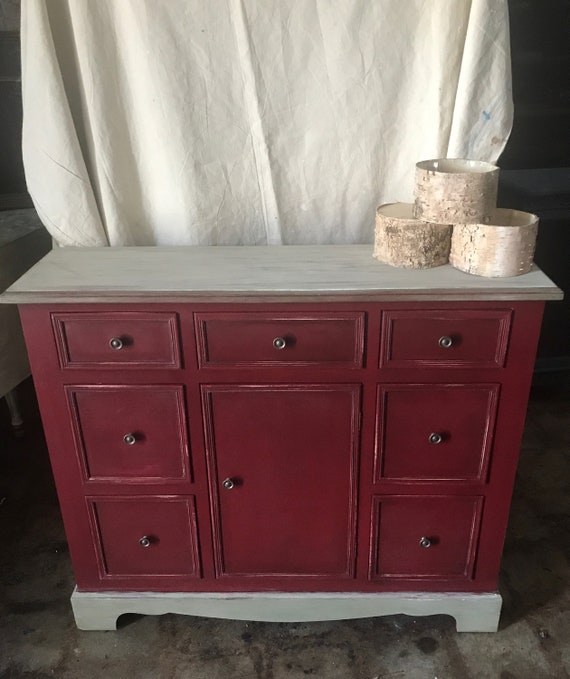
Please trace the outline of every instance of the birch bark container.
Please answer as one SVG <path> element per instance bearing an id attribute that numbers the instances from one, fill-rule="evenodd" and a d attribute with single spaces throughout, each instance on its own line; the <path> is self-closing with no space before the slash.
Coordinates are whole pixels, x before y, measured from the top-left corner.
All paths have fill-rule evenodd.
<path id="1" fill-rule="evenodd" d="M 511 209 L 497 208 L 492 216 L 492 224 L 464 224 L 454 225 L 450 257 L 450 262 L 454 267 L 471 274 L 489 277 L 507 277 L 516 276 L 529 272 L 532 267 L 538 228 L 538 217 L 533 214 Z"/>
<path id="2" fill-rule="evenodd" d="M 443 224 L 488 223 L 496 205 L 498 184 L 499 168 L 487 162 L 462 159 L 436 159 L 423 161 L 416 163 L 415 184 L 415 215 L 418 219 Z"/>
<path id="3" fill-rule="evenodd" d="M 416 219 L 413 214 L 413 203 L 391 203 L 378 207 L 376 213 L 375 241 L 373 255 L 377 259 L 392 266 L 416 269 L 432 268 L 444 264 L 448 261 L 451 238 L 451 225 L 430 223 Z"/>

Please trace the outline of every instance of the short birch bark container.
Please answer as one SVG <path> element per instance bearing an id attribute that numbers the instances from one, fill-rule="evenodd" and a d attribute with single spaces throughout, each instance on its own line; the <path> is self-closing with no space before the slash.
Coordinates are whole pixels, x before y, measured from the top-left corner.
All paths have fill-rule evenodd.
<path id="1" fill-rule="evenodd" d="M 450 262 L 454 267 L 471 274 L 489 277 L 510 277 L 528 273 L 532 267 L 539 221 L 537 215 L 512 209 L 497 208 L 492 216 L 492 224 L 463 224 L 454 226 L 450 256 Z"/>
<path id="2" fill-rule="evenodd" d="M 443 224 L 488 223 L 492 213 L 496 206 L 498 184 L 499 168 L 488 162 L 463 159 L 436 159 L 423 161 L 416 163 L 415 182 L 415 209 L 414 214 L 418 219 Z"/>
<path id="3" fill-rule="evenodd" d="M 448 261 L 451 241 L 451 225 L 446 225 L 429 223 L 415 218 L 413 214 L 413 203 L 391 203 L 378 207 L 376 213 L 375 241 L 373 255 L 377 259 L 392 266 L 405 268 L 420 269 L 430 268 L 442 265 Z"/>

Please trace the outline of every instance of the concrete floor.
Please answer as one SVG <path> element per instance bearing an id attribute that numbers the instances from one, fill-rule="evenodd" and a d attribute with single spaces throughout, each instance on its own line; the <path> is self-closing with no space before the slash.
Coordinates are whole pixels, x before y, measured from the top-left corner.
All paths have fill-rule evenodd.
<path id="1" fill-rule="evenodd" d="M 453 620 L 444 616 L 411 619 L 404 616 L 345 622 L 280 624 L 221 621 L 170 615 L 159 617 L 123 616 L 118 632 L 83 632 L 76 630 L 68 601 L 74 581 L 30 380 L 20 387 L 27 427 L 19 439 L 10 430 L 6 405 L 0 402 L 0 679 L 252 679 L 488 679 L 562 679 L 570 676 L 570 525 L 568 467 L 570 444 L 570 379 L 557 376 L 538 380 L 532 394 L 503 564 L 501 591 L 505 600 L 500 632 L 496 634 L 456 634 Z"/>

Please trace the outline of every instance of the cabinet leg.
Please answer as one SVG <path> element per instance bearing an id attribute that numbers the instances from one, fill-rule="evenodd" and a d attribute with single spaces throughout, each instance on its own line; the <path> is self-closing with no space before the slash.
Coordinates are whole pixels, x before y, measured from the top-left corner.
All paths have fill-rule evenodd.
<path id="1" fill-rule="evenodd" d="M 75 590 L 71 598 L 71 602 L 76 625 L 80 630 L 117 630 L 117 618 L 125 611 L 118 602 L 102 597 L 92 598 L 80 596 Z"/>
<path id="2" fill-rule="evenodd" d="M 19 407 L 19 404 L 15 388 L 4 395 L 7 403 L 10 414 L 12 427 L 17 430 L 22 428 L 24 423 Z"/>

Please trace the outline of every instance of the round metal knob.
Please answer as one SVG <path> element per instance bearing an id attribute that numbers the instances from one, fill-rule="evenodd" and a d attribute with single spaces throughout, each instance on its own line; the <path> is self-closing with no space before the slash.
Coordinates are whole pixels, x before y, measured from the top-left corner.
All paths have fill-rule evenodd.
<path id="1" fill-rule="evenodd" d="M 422 537 L 419 542 L 419 545 L 423 548 L 429 548 L 431 545 L 432 544 L 430 539 L 426 537 Z"/>
<path id="2" fill-rule="evenodd" d="M 141 547 L 147 548 L 151 545 L 151 541 L 149 537 L 148 536 L 144 536 L 139 539 L 139 543 Z"/>
<path id="3" fill-rule="evenodd" d="M 286 346 L 286 342 L 285 338 L 281 337 L 278 337 L 273 340 L 273 347 L 278 350 L 283 350 Z"/>
<path id="4" fill-rule="evenodd" d="M 116 337 L 113 337 L 109 342 L 110 347 L 115 350 L 120 350 L 124 347 L 123 342 L 120 338 Z"/>
<path id="5" fill-rule="evenodd" d="M 135 435 L 131 433 L 128 433 L 124 435 L 123 440 L 127 445 L 133 445 L 136 443 L 136 439 Z"/>
<path id="6" fill-rule="evenodd" d="M 438 343 L 440 347 L 446 349 L 451 347 L 453 343 L 453 339 L 449 336 L 443 336 L 439 338 Z"/>
<path id="7" fill-rule="evenodd" d="M 434 432 L 429 435 L 429 441 L 430 443 L 435 445 L 440 444 L 443 440 L 443 438 L 441 434 L 437 433 Z"/>
<path id="8" fill-rule="evenodd" d="M 232 490 L 235 486 L 235 481 L 230 478 L 226 478 L 222 483 L 223 488 L 227 490 Z"/>

